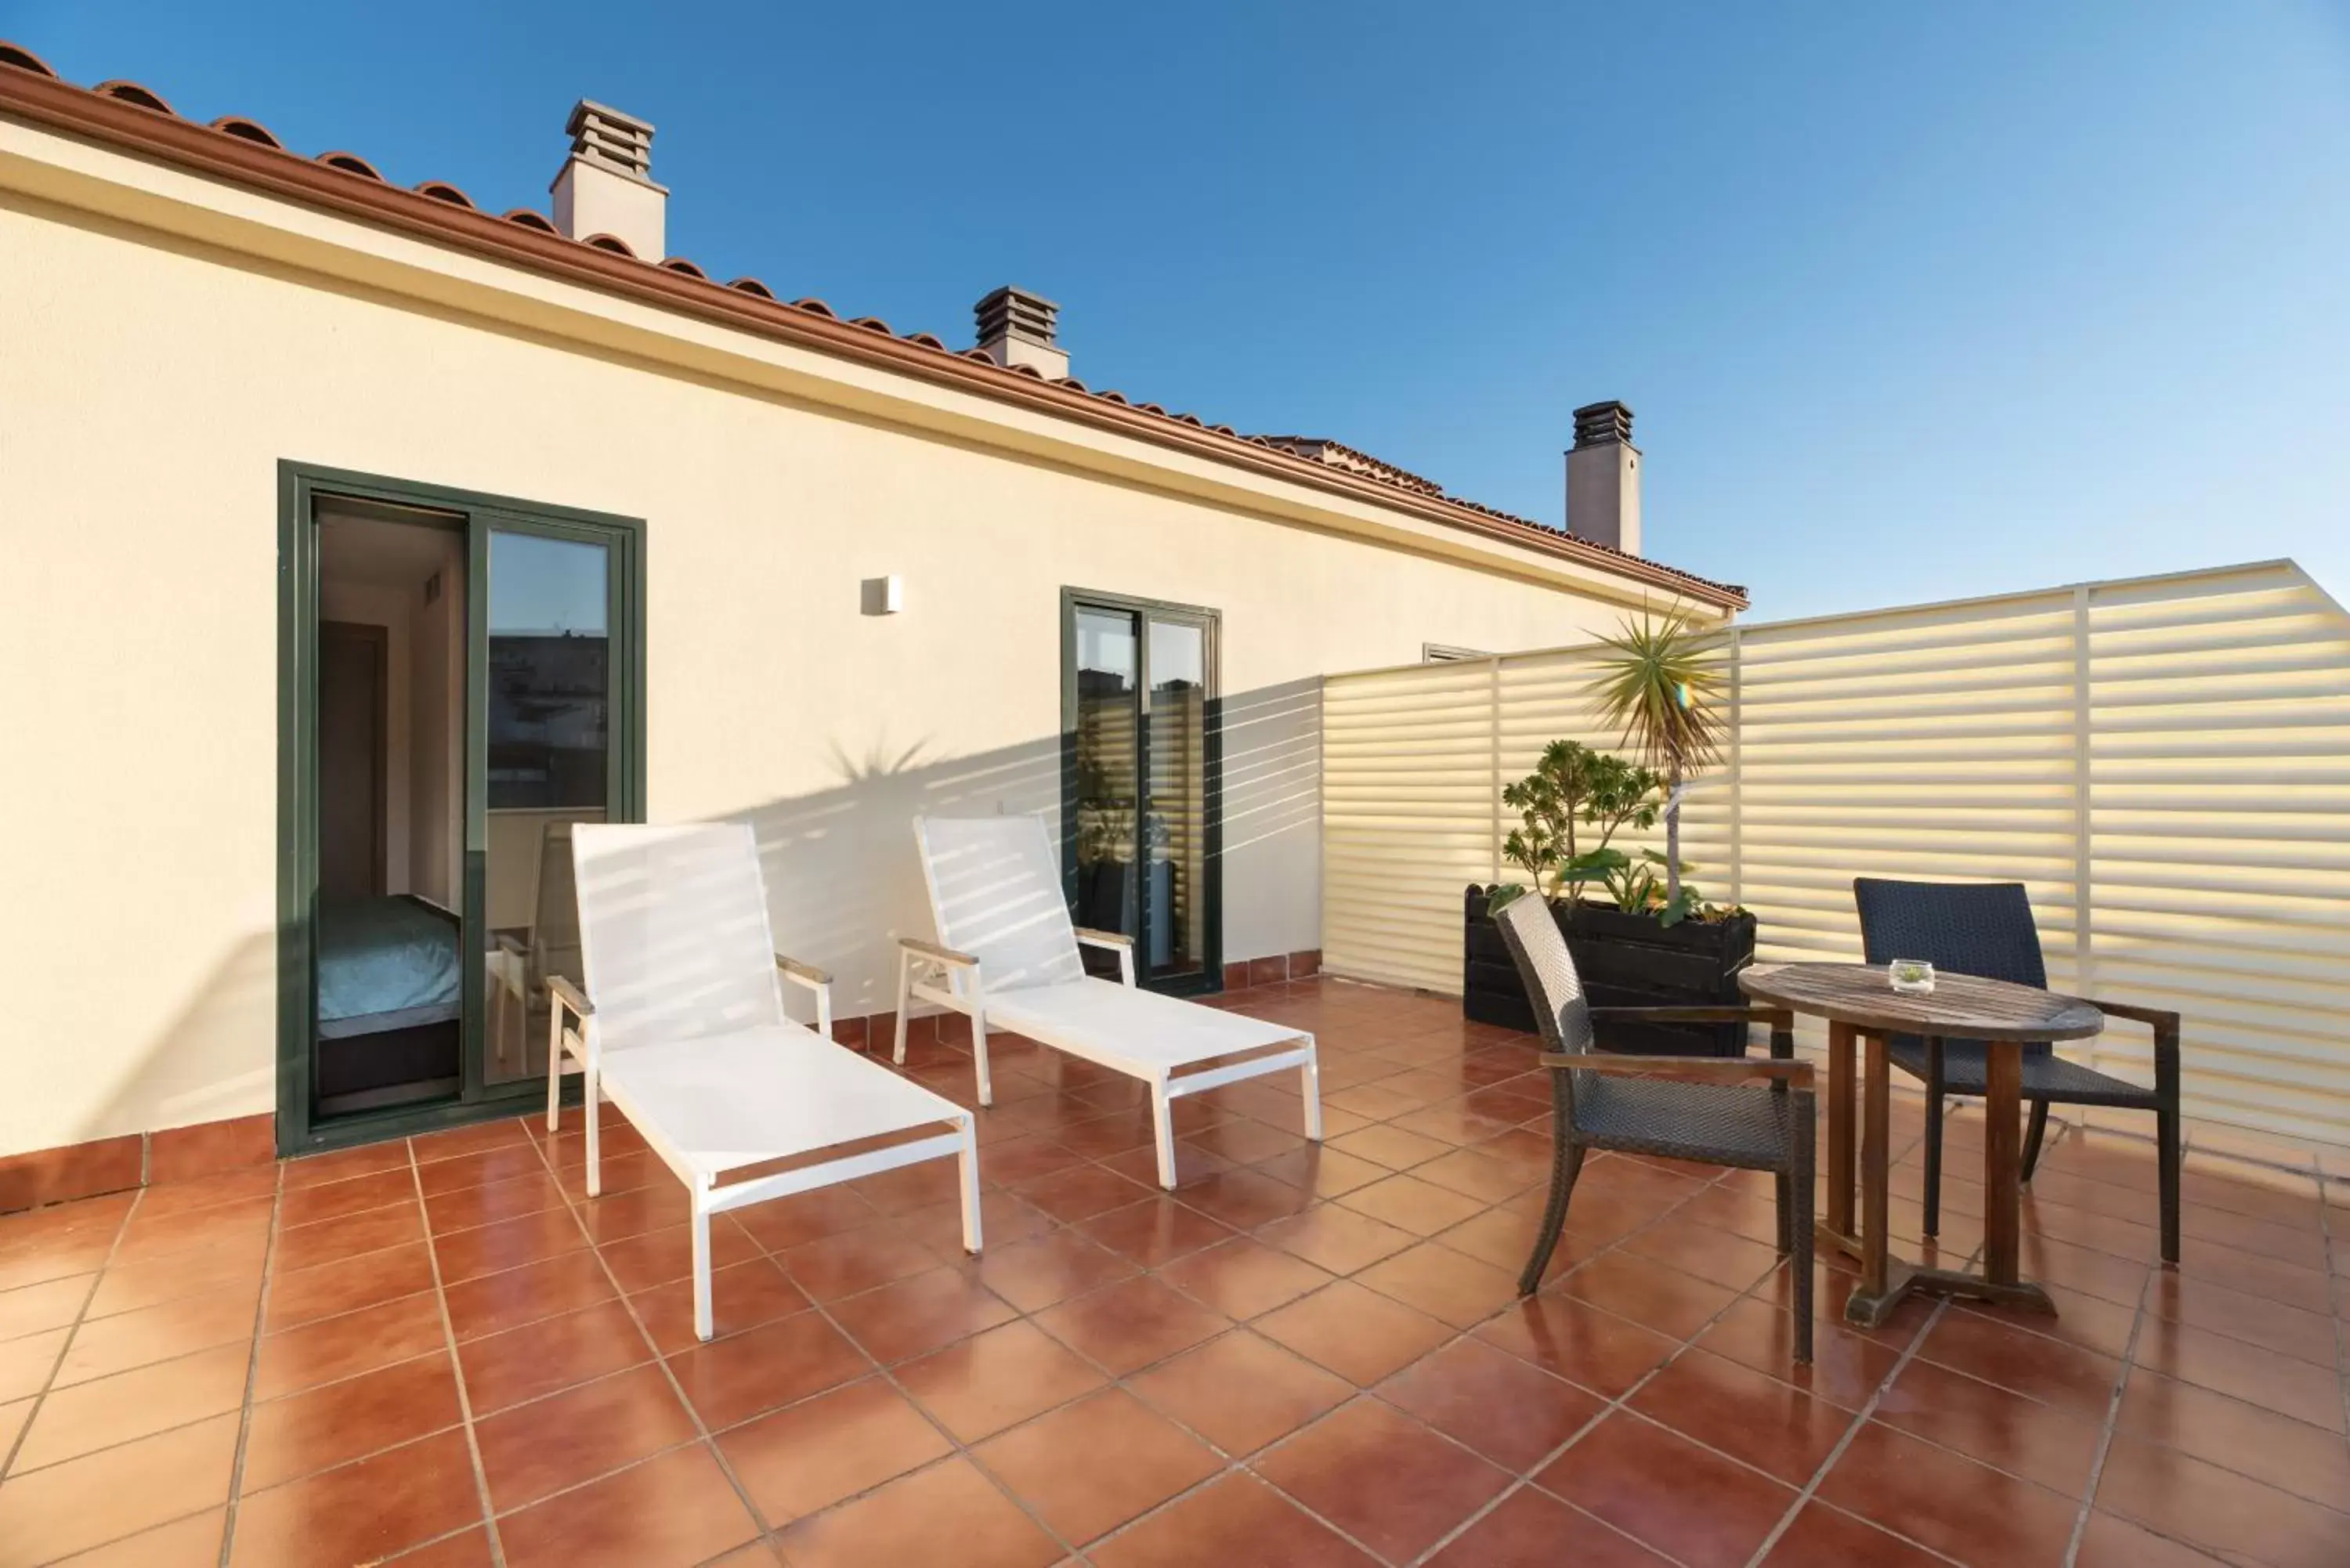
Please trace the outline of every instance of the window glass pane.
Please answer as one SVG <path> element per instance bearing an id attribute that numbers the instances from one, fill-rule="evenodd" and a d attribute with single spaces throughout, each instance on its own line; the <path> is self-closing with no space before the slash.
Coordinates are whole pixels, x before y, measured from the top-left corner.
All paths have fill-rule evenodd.
<path id="1" fill-rule="evenodd" d="M 1203 961 L 1204 945 L 1206 639 L 1198 625 L 1152 619 L 1148 626 L 1149 694 L 1149 796 L 1146 821 L 1150 870 L 1148 885 L 1151 900 L 1148 967 L 1152 974 L 1197 971 Z"/>
<path id="2" fill-rule="evenodd" d="M 1087 927 L 1134 934 L 1136 914 L 1128 890 L 1134 850 L 1137 796 L 1139 691 L 1137 674 L 1139 646 L 1133 615 L 1080 608 L 1076 617 L 1076 919 Z"/>

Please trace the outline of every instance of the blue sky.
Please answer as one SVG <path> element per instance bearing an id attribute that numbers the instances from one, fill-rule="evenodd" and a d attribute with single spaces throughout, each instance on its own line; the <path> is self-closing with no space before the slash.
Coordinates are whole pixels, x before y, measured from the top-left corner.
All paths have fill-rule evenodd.
<path id="1" fill-rule="evenodd" d="M 1056 298 L 1078 377 L 1247 430 L 1333 435 L 1495 506 L 1557 523 L 1573 406 L 1616 396 L 1638 410 L 1651 556 L 1752 588 L 1759 619 L 2290 555 L 2350 597 L 2350 7 L 2337 0 L 2147 0 L 1947 6 L 1827 4 L 828 6 L 406 4 L 397 7 L 0 0 L 0 35 L 35 48 L 70 79 L 138 78 L 191 114 L 248 113 L 300 151 L 353 149 L 403 182 L 446 177 L 487 206 L 545 205 L 571 100 L 590 95 L 652 119 L 674 249 L 711 269 L 967 343 L 972 301 L 1007 280 Z"/>

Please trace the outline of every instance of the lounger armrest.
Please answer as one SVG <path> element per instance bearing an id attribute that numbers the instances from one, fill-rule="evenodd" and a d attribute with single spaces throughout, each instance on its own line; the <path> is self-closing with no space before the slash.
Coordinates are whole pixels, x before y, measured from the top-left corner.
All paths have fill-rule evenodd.
<path id="1" fill-rule="evenodd" d="M 560 974 L 549 974 L 545 981 L 552 1002 L 558 1009 L 567 1009 L 577 1019 L 584 1021 L 593 1016 L 595 1008 L 568 980 Z"/>
<path id="2" fill-rule="evenodd" d="M 1813 1064 L 1804 1061 L 1667 1056 L 1614 1055 L 1596 1053 L 1576 1054 L 1548 1053 L 1540 1055 L 1539 1064 L 1545 1068 L 1596 1072 L 1614 1075 L 1645 1075 L 1663 1074 L 1710 1080 L 1735 1081 L 1762 1075 L 1808 1090 L 1814 1083 Z"/>
<path id="3" fill-rule="evenodd" d="M 1130 949 L 1133 945 L 1133 939 L 1126 934 L 1088 928 L 1075 928 L 1076 939 L 1079 943 L 1107 949 Z"/>
<path id="4" fill-rule="evenodd" d="M 812 990 L 828 986 L 833 978 L 827 971 L 779 953 L 775 956 L 777 968 L 786 978 Z"/>
<path id="5" fill-rule="evenodd" d="M 916 939 L 902 937 L 898 940 L 902 951 L 952 967 L 976 969 L 980 961 L 974 956 Z"/>

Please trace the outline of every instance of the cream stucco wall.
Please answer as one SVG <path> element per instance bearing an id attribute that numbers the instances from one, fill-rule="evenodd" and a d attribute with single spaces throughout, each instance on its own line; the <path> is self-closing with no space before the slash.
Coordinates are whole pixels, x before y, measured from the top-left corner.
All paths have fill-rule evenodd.
<path id="1" fill-rule="evenodd" d="M 0 516 L 11 563 L 0 578 L 0 732 L 9 736 L 0 953 L 1 1153 L 268 1109 L 274 1091 L 276 466 L 284 458 L 647 519 L 650 811 L 656 819 L 738 817 L 759 826 L 784 947 L 837 971 L 841 1014 L 889 1007 L 889 935 L 929 927 L 906 822 L 915 812 L 1050 809 L 1056 790 L 1060 590 L 1066 584 L 1218 609 L 1229 740 L 1225 957 L 1317 945 L 1316 678 L 1414 658 L 1424 641 L 1500 648 L 1556 645 L 1611 621 L 1621 607 L 1531 554 L 1441 540 L 1409 550 L 1352 535 L 1426 527 L 1252 478 L 1261 491 L 1108 436 L 1061 437 L 970 399 L 933 388 L 903 389 L 905 418 L 883 418 L 848 372 L 827 402 L 818 358 L 653 317 L 315 215 L 0 124 Z M 860 578 L 901 574 L 904 614 L 860 616 Z"/>

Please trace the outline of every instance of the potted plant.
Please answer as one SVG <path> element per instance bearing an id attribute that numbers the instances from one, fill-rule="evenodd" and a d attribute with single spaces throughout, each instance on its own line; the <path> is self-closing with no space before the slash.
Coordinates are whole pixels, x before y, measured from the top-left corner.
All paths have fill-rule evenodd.
<path id="1" fill-rule="evenodd" d="M 1742 1001 L 1735 977 L 1754 954 L 1755 921 L 1744 909 L 1710 904 L 1682 876 L 1689 868 L 1679 856 L 1679 813 L 1683 789 L 1717 755 L 1721 724 L 1711 702 L 1719 683 L 1685 618 L 1624 627 L 1608 647 L 1592 692 L 1609 720 L 1622 726 L 1637 760 L 1600 753 L 1568 739 L 1547 745 L 1534 774 L 1503 790 L 1503 800 L 1522 820 L 1503 846 L 1508 859 L 1526 872 L 1527 883 L 1468 888 L 1464 910 L 1464 1013 L 1472 1019 L 1530 1031 L 1534 1013 L 1491 914 L 1517 896 L 1542 897 L 1550 904 L 1594 1006 L 1734 1005 Z M 1741 1025 L 1648 1025 L 1616 1027 L 1602 1035 L 1603 1048 L 1652 1054 L 1741 1054 L 1745 1034 Z M 1610 842 L 1621 829 L 1648 830 L 1663 820 L 1667 848 L 1629 854 Z"/>

